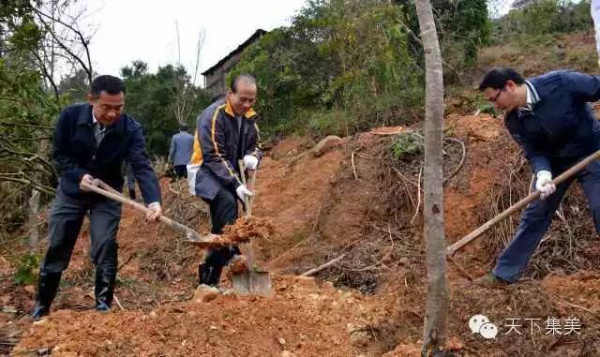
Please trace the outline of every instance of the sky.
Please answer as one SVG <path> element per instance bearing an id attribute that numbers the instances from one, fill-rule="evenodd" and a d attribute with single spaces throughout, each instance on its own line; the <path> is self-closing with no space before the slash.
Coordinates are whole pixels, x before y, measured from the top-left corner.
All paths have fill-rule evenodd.
<path id="1" fill-rule="evenodd" d="M 247 39 L 259 28 L 269 31 L 275 28 L 290 25 L 291 19 L 304 5 L 307 0 L 110 0 L 84 0 L 88 15 L 83 23 L 83 28 L 95 32 L 91 40 L 90 47 L 95 72 L 102 74 L 120 75 L 120 69 L 135 60 L 142 60 L 148 64 L 150 72 L 155 72 L 159 66 L 181 62 L 193 76 L 196 62 L 197 43 L 201 32 L 205 38 L 201 52 L 196 85 L 204 85 L 200 73 L 209 68 Z M 179 31 L 179 47 L 177 37 L 177 27 Z"/>

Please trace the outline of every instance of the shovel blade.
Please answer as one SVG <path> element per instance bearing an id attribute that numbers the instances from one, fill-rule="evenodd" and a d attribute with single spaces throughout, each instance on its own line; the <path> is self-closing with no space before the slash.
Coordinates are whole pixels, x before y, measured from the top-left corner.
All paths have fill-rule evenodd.
<path id="1" fill-rule="evenodd" d="M 233 274 L 232 279 L 233 287 L 237 294 L 242 295 L 249 295 L 270 296 L 271 292 L 271 281 L 269 272 L 253 271 L 255 272 L 244 271 L 244 272 Z"/>

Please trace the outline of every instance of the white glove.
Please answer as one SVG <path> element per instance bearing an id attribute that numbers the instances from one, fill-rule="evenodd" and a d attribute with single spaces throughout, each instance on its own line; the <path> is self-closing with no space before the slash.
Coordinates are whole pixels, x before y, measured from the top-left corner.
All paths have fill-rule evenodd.
<path id="1" fill-rule="evenodd" d="M 246 155 L 243 157 L 243 161 L 245 169 L 254 170 L 255 170 L 258 164 L 258 158 L 252 155 Z"/>
<path id="2" fill-rule="evenodd" d="M 548 171 L 542 170 L 537 173 L 536 190 L 540 191 L 541 195 L 540 196 L 542 200 L 544 200 L 556 191 L 556 186 L 552 182 L 552 174 Z"/>
<path id="3" fill-rule="evenodd" d="M 146 220 L 149 222 L 157 222 L 162 214 L 162 211 L 161 206 L 159 202 L 154 202 L 148 205 L 148 209 L 149 209 L 146 214 Z"/>
<path id="4" fill-rule="evenodd" d="M 255 195 L 246 187 L 246 185 L 241 184 L 236 190 L 236 192 L 239 198 L 243 201 L 246 195 L 247 196 L 251 196 Z"/>

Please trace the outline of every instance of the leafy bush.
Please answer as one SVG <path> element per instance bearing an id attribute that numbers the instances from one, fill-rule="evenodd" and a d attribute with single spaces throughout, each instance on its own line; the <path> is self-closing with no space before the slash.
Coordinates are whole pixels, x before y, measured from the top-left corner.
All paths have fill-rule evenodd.
<path id="1" fill-rule="evenodd" d="M 409 44 L 410 35 L 400 24 L 407 22 L 403 8 L 371 0 L 333 0 L 329 1 L 311 1 L 294 20 L 291 27 L 273 30 L 244 52 L 240 61 L 228 75 L 228 81 L 233 76 L 243 72 L 255 74 L 258 82 L 258 100 L 257 108 L 261 115 L 261 130 L 269 134 L 290 133 L 286 130 L 307 130 L 313 133 L 338 133 L 351 134 L 373 126 L 404 123 L 407 118 L 413 119 L 419 117 L 423 102 L 423 71 Z M 293 122 L 305 123 L 308 127 L 301 127 Z"/>
<path id="2" fill-rule="evenodd" d="M 494 32 L 503 38 L 498 38 L 499 42 L 515 37 L 519 37 L 523 35 L 532 36 L 537 36 L 558 33 L 569 33 L 588 30 L 594 25 L 590 13 L 590 0 L 585 0 L 577 2 L 565 0 L 540 0 L 538 1 L 521 1 L 514 3 L 517 5 L 507 15 L 495 21 L 494 27 Z"/>
<path id="3" fill-rule="evenodd" d="M 424 141 L 423 137 L 419 134 L 411 132 L 396 135 L 393 140 L 392 149 L 392 154 L 395 159 L 399 161 L 410 161 L 418 155 L 422 154 L 424 150 Z"/>
<path id="4" fill-rule="evenodd" d="M 31 285 L 36 283 L 37 279 L 37 274 L 39 267 L 39 262 L 40 260 L 38 255 L 33 253 L 29 253 L 20 257 L 16 265 L 17 269 L 14 275 L 14 280 L 16 284 L 21 285 Z"/>

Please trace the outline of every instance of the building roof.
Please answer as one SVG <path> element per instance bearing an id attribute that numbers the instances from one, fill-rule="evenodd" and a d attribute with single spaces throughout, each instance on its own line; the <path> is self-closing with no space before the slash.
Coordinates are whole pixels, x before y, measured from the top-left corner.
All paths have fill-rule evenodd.
<path id="1" fill-rule="evenodd" d="M 220 67 L 220 66 L 233 56 L 239 53 L 263 35 L 267 33 L 267 31 L 261 29 L 257 29 L 254 34 L 241 44 L 234 50 L 232 51 L 226 56 L 220 60 L 214 65 L 205 71 L 200 74 L 205 75 Z"/>

